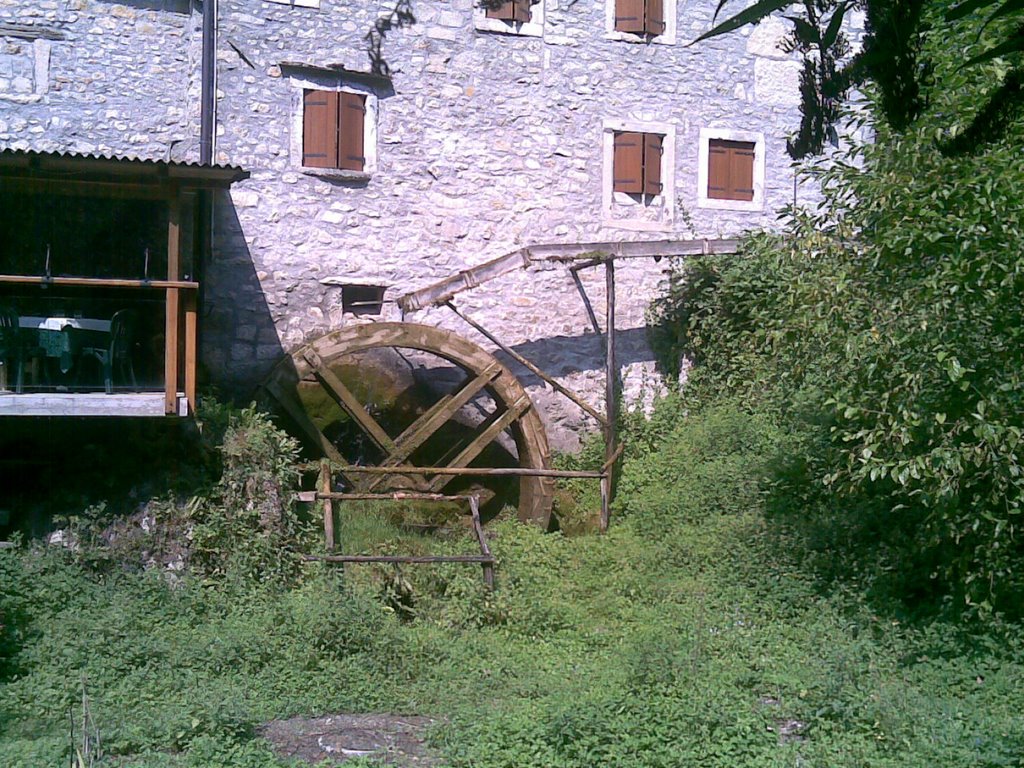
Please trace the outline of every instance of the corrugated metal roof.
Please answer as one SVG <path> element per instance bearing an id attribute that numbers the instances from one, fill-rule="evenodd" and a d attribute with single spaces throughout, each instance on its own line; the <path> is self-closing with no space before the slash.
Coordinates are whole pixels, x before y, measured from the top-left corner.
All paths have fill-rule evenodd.
<path id="1" fill-rule="evenodd" d="M 146 175 L 166 176 L 185 179 L 218 181 L 230 183 L 248 178 L 250 173 L 238 166 L 219 164 L 204 165 L 198 162 L 172 161 L 109 153 L 81 153 L 65 151 L 46 151 L 0 148 L 0 174 L 6 168 L 29 168 L 73 170 L 102 170 L 102 166 L 128 172 L 135 170 L 141 171 Z"/>

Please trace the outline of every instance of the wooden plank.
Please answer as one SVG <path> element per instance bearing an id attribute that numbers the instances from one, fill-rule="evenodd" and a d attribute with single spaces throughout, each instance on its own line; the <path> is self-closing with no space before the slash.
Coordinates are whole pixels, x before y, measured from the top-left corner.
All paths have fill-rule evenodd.
<path id="1" fill-rule="evenodd" d="M 322 492 L 314 494 L 316 499 L 369 501 L 374 500 L 389 500 L 400 501 L 409 500 L 445 502 L 450 501 L 466 501 L 473 497 L 466 495 L 452 495 L 405 491 L 368 493 Z"/>
<path id="2" fill-rule="evenodd" d="M 187 292 L 184 297 L 185 311 L 185 348 L 184 352 L 185 384 L 184 390 L 186 405 L 190 414 L 194 414 L 196 407 L 197 363 L 197 294 L 193 292 Z"/>
<path id="3" fill-rule="evenodd" d="M 162 289 L 175 288 L 189 290 L 197 290 L 200 285 L 195 281 L 185 281 L 120 279 L 77 277 L 49 277 L 41 275 L 0 275 L 0 284 L 22 284 L 64 286 L 106 287 L 125 288 Z"/>
<path id="4" fill-rule="evenodd" d="M 0 394 L 0 417 L 62 417 L 96 417 L 103 416 L 136 417 L 163 417 L 167 415 L 164 408 L 164 392 L 156 392 L 107 394 L 103 392 L 83 393 L 48 393 Z"/>
<path id="5" fill-rule="evenodd" d="M 395 445 L 389 436 L 342 381 L 325 365 L 319 355 L 311 349 L 304 351 L 304 357 L 311 367 L 315 376 L 338 404 L 360 427 L 383 452 L 389 454 L 395 451 Z"/>
<path id="6" fill-rule="evenodd" d="M 178 357 L 179 351 L 178 345 L 179 323 L 179 289 L 171 287 L 166 290 L 165 321 L 165 363 L 164 367 L 165 401 L 165 413 L 174 414 L 177 409 Z M 168 214 L 167 281 L 177 281 L 180 277 L 180 201 L 175 197 L 168 200 Z"/>
<path id="7" fill-rule="evenodd" d="M 392 467 L 384 467 L 341 464 L 333 469 L 349 474 L 388 474 L 403 475 L 407 474 L 434 475 L 523 476 L 539 477 L 597 479 L 604 476 L 602 472 L 565 470 L 539 469 L 524 467 L 504 467 L 496 468 L 474 467 L 420 467 L 408 465 Z M 299 468 L 307 470 L 317 470 L 317 465 L 306 464 Z"/>
<path id="8" fill-rule="evenodd" d="M 606 348 L 605 352 L 606 398 L 605 447 L 606 464 L 614 463 L 611 457 L 615 456 L 617 408 L 617 386 L 618 374 L 615 351 L 615 265 L 613 260 L 605 263 L 606 289 L 606 329 L 605 334 Z M 602 531 L 607 530 L 610 520 L 610 505 L 613 494 L 613 474 L 609 471 L 601 481 L 601 510 L 600 527 Z"/>
<path id="9" fill-rule="evenodd" d="M 503 351 L 551 386 L 557 391 L 593 417 L 602 425 L 606 423 L 605 416 L 587 403 L 583 399 L 542 370 L 534 363 L 504 344 L 479 324 L 461 312 L 452 304 L 448 302 L 447 307 Z"/>
<path id="10" fill-rule="evenodd" d="M 537 244 L 521 248 L 460 272 L 426 287 L 399 297 L 396 302 L 403 311 L 409 312 L 446 303 L 456 295 L 516 270 L 540 261 L 568 262 L 592 260 L 599 256 L 601 261 L 611 258 L 621 259 L 723 254 L 735 253 L 738 247 L 738 239 L 721 239 L 660 240 L 656 241 L 567 243 Z"/>
<path id="11" fill-rule="evenodd" d="M 422 556 L 348 555 L 326 555 L 322 556 L 310 555 L 303 555 L 303 559 L 309 561 L 320 561 L 344 563 L 385 563 L 408 564 L 439 563 L 493 563 L 495 558 L 482 555 L 450 556 Z"/>
<path id="12" fill-rule="evenodd" d="M 473 528 L 475 533 L 483 556 L 492 558 L 482 527 L 479 510 L 479 504 L 477 496 L 470 496 L 470 503 L 471 513 Z M 493 558 L 491 561 L 483 564 L 483 569 L 485 585 L 489 588 L 493 589 L 494 585 L 494 579 Z"/>
<path id="13" fill-rule="evenodd" d="M 380 464 L 380 466 L 396 466 L 405 460 L 445 423 L 450 419 L 502 371 L 500 363 L 495 362 L 470 381 L 455 394 L 442 398 L 404 430 L 394 442 L 394 449 Z M 367 485 L 366 490 L 371 490 L 385 480 L 386 476 L 380 476 L 371 480 Z"/>
<path id="14" fill-rule="evenodd" d="M 326 551 L 330 552 L 334 550 L 336 542 L 334 522 L 334 508 L 332 500 L 334 496 L 332 490 L 330 462 L 326 461 L 321 461 L 319 481 L 320 490 L 317 496 L 323 503 L 323 519 Z"/>
<path id="15" fill-rule="evenodd" d="M 339 464 L 347 463 L 338 450 L 315 425 L 302 407 L 275 382 L 271 380 L 265 384 L 266 390 L 277 400 L 296 423 L 330 460 Z"/>
<path id="16" fill-rule="evenodd" d="M 515 403 L 510 405 L 503 413 L 494 415 L 490 424 L 472 440 L 468 446 L 460 452 L 453 461 L 449 463 L 448 468 L 460 468 L 468 465 L 505 429 L 509 426 L 524 412 L 533 405 L 528 397 L 524 396 Z M 428 487 L 431 492 L 438 492 L 454 479 L 452 475 L 439 475 L 432 480 Z"/>

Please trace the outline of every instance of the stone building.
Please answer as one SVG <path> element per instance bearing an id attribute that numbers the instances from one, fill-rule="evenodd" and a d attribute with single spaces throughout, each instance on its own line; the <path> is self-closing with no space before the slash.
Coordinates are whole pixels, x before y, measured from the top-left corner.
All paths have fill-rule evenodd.
<path id="1" fill-rule="evenodd" d="M 780 207 L 814 201 L 817 190 L 796 173 L 785 151 L 785 138 L 796 129 L 799 64 L 778 47 L 786 28 L 775 22 L 692 46 L 687 44 L 712 26 L 713 0 L 515 0 L 484 5 L 470 0 L 207 0 L 214 13 L 214 162 L 244 168 L 251 176 L 213 198 L 212 250 L 203 270 L 200 356 L 210 378 L 228 391 L 244 393 L 297 344 L 353 322 L 399 319 L 444 326 L 479 342 L 482 338 L 445 309 L 428 309 L 404 317 L 393 299 L 497 256 L 533 245 L 732 237 L 747 229 L 773 227 Z M 0 0 L 0 149 L 128 156 L 175 162 L 199 161 L 203 27 L 200 0 Z M 459 306 L 558 378 L 597 400 L 603 391 L 601 345 L 572 276 L 564 267 L 534 264 L 460 296 Z M 644 332 L 644 313 L 669 263 L 632 259 L 619 267 L 619 351 L 627 402 L 659 387 Z M 555 446 L 573 447 L 584 419 L 533 380 Z M 597 271 L 578 273 L 600 318 L 605 284 Z"/>

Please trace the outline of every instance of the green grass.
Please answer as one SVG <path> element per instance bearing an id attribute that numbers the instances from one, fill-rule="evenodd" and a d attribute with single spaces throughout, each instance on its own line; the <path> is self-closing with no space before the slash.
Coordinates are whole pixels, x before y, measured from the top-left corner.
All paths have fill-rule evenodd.
<path id="1" fill-rule="evenodd" d="M 499 564 L 497 590 L 486 592 L 478 568 L 464 565 L 347 567 L 345 574 L 312 564 L 296 586 L 190 579 L 174 589 L 152 574 L 90 574 L 63 553 L 33 549 L 0 552 L 0 764 L 10 768 L 67 764 L 70 713 L 80 712 L 83 685 L 111 766 L 279 766 L 254 731 L 269 718 L 340 712 L 424 713 L 442 721 L 429 737 L 451 768 L 639 766 L 822 766 L 1024 766 L 1024 635 L 1012 624 L 963 625 L 932 619 L 909 623 L 872 603 L 851 584 L 827 584 L 801 568 L 799 539 L 765 519 L 758 480 L 778 438 L 769 425 L 728 409 L 697 416 L 627 462 L 615 527 L 605 536 L 545 534 L 507 519 L 491 525 Z M 368 507 L 346 518 L 339 531 L 347 551 L 472 552 L 475 545 L 467 533 L 433 537 L 403 531 L 379 508 Z M 404 582 L 412 611 L 403 615 L 392 603 L 397 582 Z M 796 720 L 800 737 L 780 742 L 780 728 Z"/>

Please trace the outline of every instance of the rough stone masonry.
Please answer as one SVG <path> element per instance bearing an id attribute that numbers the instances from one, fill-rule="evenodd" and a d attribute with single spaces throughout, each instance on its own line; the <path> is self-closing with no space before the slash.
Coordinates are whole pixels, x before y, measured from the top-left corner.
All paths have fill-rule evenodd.
<path id="1" fill-rule="evenodd" d="M 614 0 L 542 0 L 522 26 L 488 19 L 470 0 L 218 0 L 215 161 L 243 166 L 252 176 L 216 201 L 213 260 L 206 270 L 202 359 L 214 379 L 230 391 L 243 391 L 260 380 L 281 355 L 302 342 L 352 322 L 399 318 L 447 327 L 489 347 L 488 343 L 445 309 L 427 310 L 401 318 L 393 298 L 528 244 L 736 236 L 744 230 L 774 226 L 780 207 L 817 201 L 816 187 L 797 174 L 785 152 L 785 138 L 797 128 L 798 63 L 778 47 L 786 28 L 778 21 L 693 46 L 686 45 L 711 26 L 715 0 L 666 0 L 667 30 L 651 40 L 613 31 Z M 0 0 L 0 146 L 48 151 L 107 152 L 160 159 L 198 159 L 200 4 L 184 0 Z M 459 296 L 458 304 L 503 340 L 597 403 L 603 396 L 602 345 L 565 267 L 532 267 Z M 302 89 L 354 90 L 367 95 L 367 172 L 347 176 L 302 167 Z M 618 274 L 619 353 L 626 403 L 636 403 L 662 386 L 645 339 L 644 316 L 668 265 L 639 260 L 620 263 Z M 709 136 L 756 142 L 762 167 L 753 204 L 738 205 L 706 200 L 700 189 Z M 663 134 L 662 195 L 640 200 L 611 191 L 610 142 L 615 129 Z M 580 411 L 529 378 L 555 447 L 574 448 L 587 424 Z M 399 3 L 416 21 L 386 32 L 378 52 L 390 77 L 372 77 L 367 34 Z M 386 286 L 381 314 L 356 316 L 342 307 L 342 285 Z M 579 273 L 599 318 L 604 314 L 604 277 L 599 269 Z"/>

